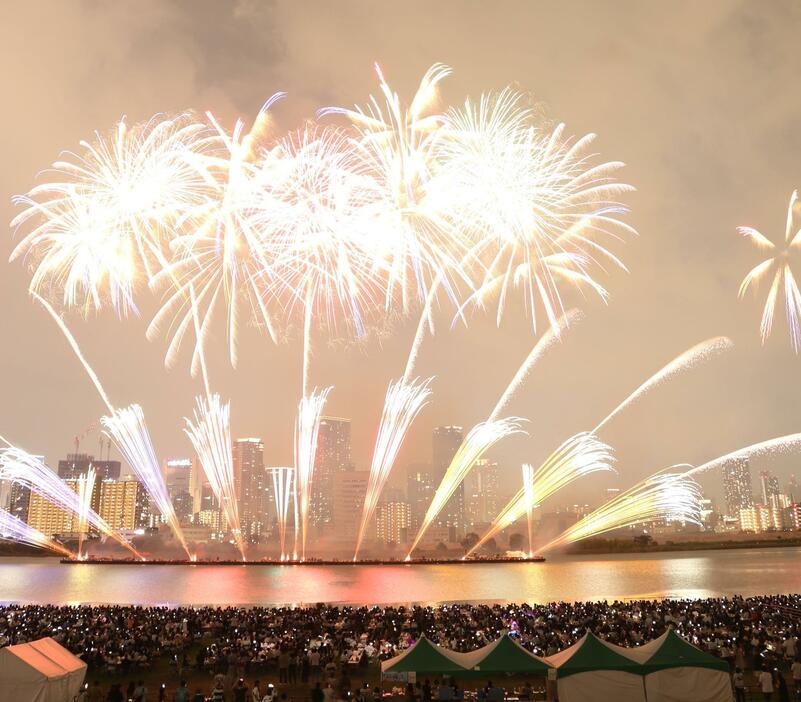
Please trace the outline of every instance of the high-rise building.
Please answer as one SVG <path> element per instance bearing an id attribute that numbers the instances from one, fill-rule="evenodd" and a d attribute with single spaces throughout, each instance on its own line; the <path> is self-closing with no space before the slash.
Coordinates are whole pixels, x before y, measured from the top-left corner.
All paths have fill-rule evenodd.
<path id="1" fill-rule="evenodd" d="M 750 509 L 754 503 L 750 468 L 748 456 L 740 456 L 723 466 L 722 470 L 724 490 L 727 514 L 732 517 L 739 517 L 741 509 Z"/>
<path id="2" fill-rule="evenodd" d="M 27 506 L 27 523 L 48 536 L 56 534 L 74 534 L 79 530 L 78 517 L 71 512 L 62 509 L 37 493 L 30 491 Z M 90 508 L 95 511 L 99 509 L 100 484 L 95 482 L 89 504 Z M 76 478 L 63 481 L 72 489 L 78 493 L 79 487 L 79 482 Z"/>
<path id="3" fill-rule="evenodd" d="M 363 508 L 370 472 L 366 471 L 359 471 L 351 470 L 340 473 L 334 482 L 332 497 L 332 517 L 333 535 L 338 540 L 355 541 L 361 522 Z"/>
<path id="4" fill-rule="evenodd" d="M 772 498 L 777 498 L 781 492 L 778 477 L 773 475 L 768 471 L 760 471 L 760 486 L 761 490 L 762 504 L 766 505 L 770 505 L 772 501 Z"/>
<path id="5" fill-rule="evenodd" d="M 233 459 L 235 482 L 238 500 L 240 522 L 244 539 L 253 543 L 257 543 L 268 535 L 270 522 L 271 479 L 264 467 L 264 445 L 260 438 L 243 438 L 235 441 L 233 448 Z"/>
<path id="6" fill-rule="evenodd" d="M 114 529 L 133 530 L 143 527 L 147 514 L 146 509 L 147 495 L 141 484 L 135 480 L 104 480 L 100 484 L 98 507 L 98 514 Z"/>
<path id="7" fill-rule="evenodd" d="M 409 503 L 400 501 L 386 501 L 378 506 L 376 517 L 376 536 L 379 541 L 388 544 L 406 544 L 411 536 L 410 532 L 411 510 Z"/>
<path id="8" fill-rule="evenodd" d="M 465 517 L 466 527 L 490 523 L 500 510 L 499 497 L 499 467 L 497 462 L 489 459 L 478 459 L 464 481 Z"/>
<path id="9" fill-rule="evenodd" d="M 120 478 L 121 470 L 121 465 L 120 461 L 112 460 L 99 460 L 88 454 L 79 454 L 68 454 L 66 458 L 58 462 L 58 467 L 57 472 L 59 477 L 67 480 L 76 479 L 86 474 L 90 467 L 94 468 L 96 472 L 98 480 L 105 480 L 109 479 L 116 480 Z"/>
<path id="10" fill-rule="evenodd" d="M 162 470 L 168 495 L 171 500 L 176 515 L 181 522 L 186 523 L 191 519 L 193 512 L 192 479 L 193 461 L 189 458 L 176 458 L 163 461 Z"/>
<path id="11" fill-rule="evenodd" d="M 333 491 L 341 474 L 354 469 L 351 459 L 351 419 L 322 417 L 319 427 L 313 477 L 311 486 L 310 525 L 322 534 L 331 525 L 333 518 Z"/>
<path id="12" fill-rule="evenodd" d="M 407 466 L 407 486 L 406 499 L 410 506 L 410 534 L 413 539 L 421 525 L 434 494 L 435 487 L 431 464 L 425 463 L 413 463 Z"/>
<path id="13" fill-rule="evenodd" d="M 801 497 L 801 492 L 799 489 L 795 474 L 791 474 L 785 487 L 785 494 L 787 494 L 789 498 L 791 503 L 795 503 L 797 497 Z"/>
<path id="14" fill-rule="evenodd" d="M 441 426 L 434 429 L 432 439 L 432 466 L 436 491 L 449 465 L 459 448 L 463 440 L 463 428 L 459 426 Z M 458 486 L 437 517 L 435 523 L 439 528 L 447 529 L 448 539 L 451 543 L 459 542 L 465 531 L 465 500 L 464 483 Z"/>
<path id="15" fill-rule="evenodd" d="M 9 511 L 15 516 L 26 523 L 28 519 L 31 491 L 29 487 L 16 483 L 12 483 L 9 493 Z"/>

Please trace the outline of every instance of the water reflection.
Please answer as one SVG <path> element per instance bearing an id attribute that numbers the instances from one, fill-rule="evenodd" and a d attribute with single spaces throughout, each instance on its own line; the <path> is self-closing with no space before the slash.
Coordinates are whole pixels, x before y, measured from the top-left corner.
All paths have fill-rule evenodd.
<path id="1" fill-rule="evenodd" d="M 555 557 L 541 564 L 466 564 L 462 565 L 322 566 L 219 567 L 209 566 L 124 566 L 60 565 L 56 559 L 0 559 L 0 601 L 77 603 L 86 602 L 156 604 L 210 604 L 219 605 L 300 604 L 317 602 L 386 604 L 405 602 L 494 601 L 543 602 L 559 600 L 583 600 L 746 595 L 801 591 L 801 570 L 798 566 L 801 547 L 655 554 Z"/>

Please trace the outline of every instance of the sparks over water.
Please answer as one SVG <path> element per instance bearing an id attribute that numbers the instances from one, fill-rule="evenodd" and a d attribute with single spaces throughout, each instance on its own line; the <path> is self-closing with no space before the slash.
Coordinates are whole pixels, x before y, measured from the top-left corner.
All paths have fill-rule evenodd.
<path id="1" fill-rule="evenodd" d="M 185 418 L 186 427 L 184 430 L 191 442 L 206 476 L 223 513 L 235 543 L 244 561 L 245 547 L 240 523 L 234 477 L 232 447 L 230 428 L 230 403 L 222 403 L 220 396 L 216 393 L 207 398 L 197 396 L 193 419 Z"/>
<path id="2" fill-rule="evenodd" d="M 101 422 L 107 433 L 143 485 L 162 517 L 170 527 L 189 558 L 193 558 L 187 545 L 164 480 L 146 424 L 142 407 L 135 405 L 115 411 L 113 415 L 101 418 Z"/>
<path id="3" fill-rule="evenodd" d="M 85 474 L 78 477 L 78 494 L 81 508 L 78 517 L 77 531 L 78 533 L 78 558 L 84 558 L 83 546 L 88 526 L 88 518 L 96 483 L 96 472 L 94 468 L 90 467 Z"/>
<path id="4" fill-rule="evenodd" d="M 286 544 L 286 531 L 291 499 L 294 493 L 294 481 L 295 469 L 291 467 L 276 467 L 271 469 L 272 481 L 280 548 L 280 558 L 282 562 L 287 559 Z"/>
<path id="5" fill-rule="evenodd" d="M 415 379 L 409 383 L 401 381 L 390 383 L 385 400 L 383 412 L 375 445 L 363 510 L 354 556 L 356 561 L 368 526 L 377 506 L 380 496 L 389 477 L 402 444 L 409 428 L 417 415 L 429 400 L 431 393 L 429 386 L 432 379 L 420 381 Z"/>
<path id="6" fill-rule="evenodd" d="M 522 489 L 514 496 L 494 519 L 489 529 L 466 555 L 470 555 L 495 535 L 515 522 L 549 497 L 576 480 L 597 471 L 613 471 L 614 456 L 611 447 L 600 441 L 591 433 L 580 433 L 568 439 L 560 446 L 533 472 L 530 482 L 525 483 Z"/>
<path id="7" fill-rule="evenodd" d="M 701 487 L 685 473 L 659 473 L 636 484 L 577 522 L 540 549 L 541 553 L 584 539 L 626 527 L 630 527 L 657 520 L 680 521 L 701 525 Z M 673 465 L 672 469 L 682 468 Z"/>
<path id="8" fill-rule="evenodd" d="M 4 509 L 0 509 L 0 539 L 53 551 L 67 557 L 73 558 L 75 554 L 64 546 L 18 518 Z"/>
<path id="9" fill-rule="evenodd" d="M 318 432 L 323 409 L 329 393 L 333 389 L 329 387 L 319 391 L 315 388 L 308 397 L 302 398 L 299 404 L 295 428 L 295 459 L 296 483 L 300 513 L 301 550 L 300 555 L 301 559 L 305 560 L 308 537 L 308 522 L 311 499 L 311 489 L 315 464 Z"/>

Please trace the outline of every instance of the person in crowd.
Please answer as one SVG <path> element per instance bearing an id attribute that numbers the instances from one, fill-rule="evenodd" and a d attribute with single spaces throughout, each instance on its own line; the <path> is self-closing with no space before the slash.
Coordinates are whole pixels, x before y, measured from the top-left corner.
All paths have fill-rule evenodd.
<path id="1" fill-rule="evenodd" d="M 774 680 L 772 672 L 764 668 L 759 672 L 758 681 L 763 696 L 764 702 L 771 702 L 774 688 L 773 684 Z"/>
<path id="2" fill-rule="evenodd" d="M 174 697 L 174 702 L 189 702 L 189 690 L 187 686 L 187 681 L 184 679 L 180 679 L 179 685 L 176 689 Z"/>
<path id="3" fill-rule="evenodd" d="M 222 680 L 216 680 L 212 689 L 210 697 L 212 702 L 225 702 L 225 692 Z"/>
<path id="4" fill-rule="evenodd" d="M 240 677 L 237 681 L 233 688 L 233 702 L 247 702 L 247 695 L 248 693 L 247 686 L 244 679 Z"/>
<path id="5" fill-rule="evenodd" d="M 745 677 L 740 667 L 736 667 L 733 676 L 733 685 L 735 693 L 735 698 L 736 702 L 745 702 L 746 698 L 745 685 Z"/>

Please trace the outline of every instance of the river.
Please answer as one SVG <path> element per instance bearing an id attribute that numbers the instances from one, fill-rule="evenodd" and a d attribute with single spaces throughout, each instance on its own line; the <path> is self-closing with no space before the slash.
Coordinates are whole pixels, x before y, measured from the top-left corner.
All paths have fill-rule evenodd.
<path id="1" fill-rule="evenodd" d="M 49 603 L 98 603 L 160 605 L 260 605 L 325 603 L 442 603 L 460 601 L 535 602 L 646 598 L 685 598 L 801 592 L 801 547 L 590 556 L 555 556 L 542 563 L 519 564 L 298 566 L 232 566 L 64 565 L 52 558 L 0 558 L 0 602 Z"/>

